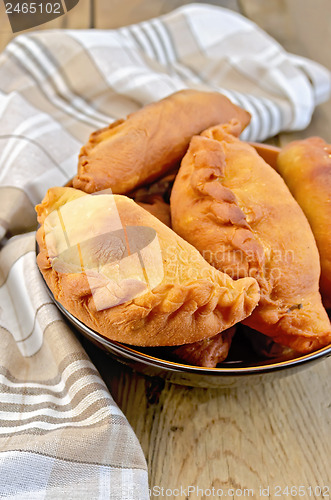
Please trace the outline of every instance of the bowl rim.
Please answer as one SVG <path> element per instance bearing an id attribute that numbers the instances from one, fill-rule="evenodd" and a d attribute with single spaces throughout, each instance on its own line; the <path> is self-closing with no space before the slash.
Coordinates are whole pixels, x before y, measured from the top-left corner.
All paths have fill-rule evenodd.
<path id="1" fill-rule="evenodd" d="M 64 306 L 55 299 L 52 293 L 46 284 L 48 290 L 55 304 L 68 320 L 83 334 L 88 338 L 93 340 L 109 349 L 127 357 L 156 367 L 169 370 L 175 372 L 214 376 L 232 376 L 259 375 L 297 366 L 311 361 L 315 361 L 321 358 L 331 356 L 331 345 L 326 346 L 314 352 L 297 357 L 280 361 L 274 361 L 269 363 L 267 360 L 261 364 L 255 366 L 251 365 L 240 367 L 203 367 L 178 363 L 180 362 L 170 361 L 143 353 L 135 349 L 136 346 L 132 346 L 115 341 L 108 338 L 97 332 L 86 325 L 69 312 Z"/>
<path id="2" fill-rule="evenodd" d="M 331 344 L 310 353 L 300 355 L 294 358 L 286 359 L 277 359 L 268 358 L 255 365 L 239 361 L 236 363 L 241 363 L 245 366 L 235 366 L 206 367 L 190 365 L 164 359 L 142 352 L 135 349 L 144 346 L 133 346 L 112 340 L 89 327 L 69 312 L 61 303 L 57 301 L 45 280 L 43 275 L 39 268 L 38 268 L 49 295 L 56 306 L 69 321 L 74 326 L 86 337 L 93 340 L 102 345 L 110 351 L 135 361 L 168 371 L 191 374 L 216 377 L 224 377 L 237 376 L 241 377 L 249 375 L 259 375 L 300 366 L 312 361 L 316 361 L 321 358 L 331 356 Z M 282 148 L 265 143 L 255 142 L 248 143 L 257 150 L 258 154 L 264 158 L 265 154 L 269 157 L 271 154 L 273 164 Z M 39 247 L 36 240 L 36 256 L 39 252 Z M 71 180 L 65 185 L 70 186 Z M 234 366 L 236 361 L 233 362 Z"/>

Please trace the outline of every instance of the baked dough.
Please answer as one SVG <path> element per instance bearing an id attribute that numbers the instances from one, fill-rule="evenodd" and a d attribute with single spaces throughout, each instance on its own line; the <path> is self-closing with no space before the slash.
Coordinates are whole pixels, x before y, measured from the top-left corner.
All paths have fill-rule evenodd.
<path id="1" fill-rule="evenodd" d="M 154 216 L 164 224 L 169 227 L 171 227 L 171 220 L 170 205 L 164 201 L 160 195 L 150 195 L 148 200 L 142 201 L 137 201 L 136 203 Z"/>
<path id="2" fill-rule="evenodd" d="M 208 264 L 195 249 L 158 220 L 130 199 L 124 196 L 103 193 L 90 195 L 72 188 L 51 188 L 42 203 L 36 207 L 40 227 L 36 233 L 40 251 L 37 258 L 38 265 L 54 297 L 71 313 L 89 327 L 108 338 L 130 344 L 145 346 L 176 345 L 194 342 L 211 337 L 235 324 L 251 314 L 259 299 L 259 288 L 253 277 L 235 281 Z"/>
<path id="3" fill-rule="evenodd" d="M 273 338 L 276 342 L 290 347 L 299 352 L 309 352 L 331 343 L 330 321 L 322 305 L 319 290 L 320 263 L 317 247 L 308 221 L 279 174 L 262 159 L 253 148 L 236 137 L 240 131 L 240 124 L 232 121 L 231 125 L 214 127 L 193 138 L 188 151 L 183 160 L 174 184 L 171 196 L 171 208 L 172 226 L 175 231 L 198 249 L 207 261 L 217 268 L 233 277 L 254 276 L 260 285 L 261 297 L 259 304 L 250 317 L 243 322 L 249 326 Z"/>
<path id="4" fill-rule="evenodd" d="M 242 129 L 249 123 L 250 117 L 249 113 L 236 106 L 224 96 L 216 92 L 204 92 L 189 89 L 177 92 L 159 101 L 146 106 L 140 110 L 128 116 L 126 120 L 120 120 L 105 128 L 92 133 L 86 145 L 82 147 L 79 158 L 78 172 L 73 181 L 73 187 L 91 193 L 111 187 L 113 193 L 124 194 L 129 192 L 138 186 L 151 182 L 170 170 L 179 162 L 186 152 L 191 137 L 210 126 L 226 122 L 233 118 L 238 118 L 242 125 Z"/>
<path id="5" fill-rule="evenodd" d="M 135 202 L 160 220 L 169 227 L 171 227 L 170 200 L 170 195 L 173 183 L 177 173 L 178 169 L 176 171 L 166 175 L 157 181 L 149 185 L 141 187 L 131 193 L 130 196 Z"/>
<path id="6" fill-rule="evenodd" d="M 227 357 L 231 346 L 232 340 L 236 330 L 236 326 L 234 326 L 229 329 L 224 331 L 209 339 L 205 339 L 191 344 L 187 344 L 177 347 L 172 353 L 174 357 L 181 361 L 192 365 L 215 368 L 220 363 L 224 361 Z"/>
<path id="7" fill-rule="evenodd" d="M 284 179 L 291 192 L 303 210 L 310 224 L 315 237 L 321 260 L 321 267 L 320 290 L 325 307 L 331 308 L 331 145 L 327 144 L 322 138 L 312 137 L 304 140 L 294 141 L 288 144 L 279 154 L 276 168 Z"/>

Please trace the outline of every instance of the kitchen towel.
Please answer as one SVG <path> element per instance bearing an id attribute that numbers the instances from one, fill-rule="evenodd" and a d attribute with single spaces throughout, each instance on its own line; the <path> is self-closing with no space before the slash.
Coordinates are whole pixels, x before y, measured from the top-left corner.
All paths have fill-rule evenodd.
<path id="1" fill-rule="evenodd" d="M 47 499 L 70 500 L 97 500 L 101 499 L 148 500 L 148 489 L 146 463 L 139 442 L 125 417 L 113 400 L 106 386 L 76 337 L 52 302 L 47 293 L 35 262 L 35 233 L 29 233 L 11 238 L 0 253 L 0 471 L 0 498 L 31 500 Z"/>
<path id="2" fill-rule="evenodd" d="M 17 36 L 0 55 L 0 237 L 2 248 L 0 258 L 0 498 L 25 499 L 110 499 L 144 500 L 148 498 L 147 467 L 140 444 L 125 417 L 115 404 L 104 383 L 79 342 L 48 296 L 35 262 L 35 239 L 36 217 L 34 206 L 41 201 L 49 187 L 63 185 L 76 174 L 79 150 L 93 130 L 103 127 L 148 103 L 184 88 L 219 91 L 252 113 L 252 121 L 241 137 L 247 140 L 261 141 L 282 131 L 304 129 L 308 124 L 316 106 L 330 96 L 330 73 L 315 62 L 288 53 L 276 42 L 254 24 L 237 13 L 212 5 L 190 4 L 161 17 L 115 30 L 57 30 L 33 32 Z"/>

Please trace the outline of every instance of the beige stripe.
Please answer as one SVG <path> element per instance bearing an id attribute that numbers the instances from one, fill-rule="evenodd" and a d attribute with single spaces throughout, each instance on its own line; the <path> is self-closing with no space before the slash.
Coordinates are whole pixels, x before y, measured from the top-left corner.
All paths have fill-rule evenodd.
<path id="1" fill-rule="evenodd" d="M 16 401 L 20 402 L 24 400 L 24 407 L 19 410 L 25 413 L 50 408 L 59 412 L 68 412 L 75 409 L 78 404 L 83 400 L 88 397 L 94 392 L 102 394 L 109 402 L 109 398 L 105 390 L 104 385 L 99 377 L 100 383 L 95 376 L 92 378 L 89 373 L 90 382 L 86 378 L 79 380 L 74 392 L 73 388 L 67 385 L 65 390 L 61 391 L 60 395 L 48 393 L 47 395 L 42 388 L 36 395 L 35 393 L 36 398 L 27 394 L 28 391 L 22 388 L 20 392 L 13 393 L 10 386 L 9 386 L 4 383 L 3 386 L 6 390 L 5 394 L 0 395 L 0 399 L 1 403 L 0 412 L 4 411 L 13 412 L 17 412 L 17 405 Z M 42 402 L 33 403 L 33 399 L 38 399 L 39 402 L 42 396 Z M 65 404 L 63 402 L 63 400 L 69 401 Z M 75 392 L 73 396 L 69 394 Z M 27 390 L 28 388 L 28 381 L 27 383 Z"/>
<path id="2" fill-rule="evenodd" d="M 101 379 L 96 384 L 95 379 L 98 374 L 92 365 L 74 370 L 73 363 L 85 363 L 89 360 L 79 344 L 80 352 L 73 352 L 58 363 L 60 369 L 52 380 L 35 379 L 36 372 L 40 367 L 44 376 L 50 374 L 56 362 L 55 357 L 61 352 L 61 348 L 65 343 L 67 352 L 70 350 L 71 339 L 64 339 L 64 331 L 59 335 L 59 325 L 64 330 L 66 326 L 59 321 L 46 329 L 52 332 L 50 336 L 46 330 L 44 345 L 40 352 L 34 356 L 34 363 L 28 363 L 31 358 L 23 359 L 23 364 L 17 360 L 8 364 L 13 368 L 20 367 L 20 377 L 13 377 L 8 370 L 2 370 L 4 374 L 12 383 L 16 382 L 22 385 L 15 392 L 27 396 L 29 385 L 35 383 L 46 384 L 45 402 L 48 394 L 52 394 L 52 386 L 62 382 L 66 385 L 62 392 L 68 396 L 75 385 L 86 384 L 73 397 L 69 406 L 51 403 L 46 404 L 46 408 L 52 408 L 60 413 L 58 417 L 42 415 L 42 409 L 45 405 L 19 406 L 8 403 L 1 404 L 1 410 L 10 412 L 17 411 L 29 415 L 29 411 L 39 409 L 38 416 L 17 421 L 11 418 L 2 423 L 3 427 L 19 425 L 24 425 L 30 422 L 36 424 L 31 426 L 38 428 L 38 421 L 59 424 L 70 425 L 70 422 L 84 422 L 87 418 L 91 418 L 103 408 L 107 411 L 100 414 L 102 420 L 112 418 L 111 413 L 118 413 L 117 407 L 109 412 L 108 408 L 113 408 L 113 403 Z M 75 411 L 76 406 L 85 398 L 81 405 L 83 409 L 79 415 L 74 415 L 69 418 L 59 411 Z M 17 353 L 17 349 L 7 349 L 7 362 Z M 66 380 L 62 378 L 62 374 L 65 369 L 73 371 Z M 33 388 L 38 395 L 43 394 L 44 386 Z M 12 391 L 12 384 L 5 382 L 8 391 Z M 25 373 L 30 373 L 27 381 Z M 50 341 L 53 333 L 55 338 Z M 12 347 L 14 341 L 10 338 Z M 54 352 L 49 352 L 49 346 Z M 35 432 L 44 432 L 42 429 Z M 11 337 L 7 332 L 6 337 Z M 58 327 L 55 332 L 54 326 Z M 73 338 L 75 344 L 77 339 Z M 26 389 L 23 387 L 26 382 Z M 47 357 L 47 353 L 52 355 Z"/>
<path id="3" fill-rule="evenodd" d="M 105 389 L 98 372 L 88 360 L 83 359 L 79 359 L 70 363 L 66 366 L 64 371 L 59 372 L 57 376 L 52 379 L 40 380 L 22 379 L 18 379 L 12 376 L 8 369 L 0 366 L 0 373 L 2 376 L 2 386 L 6 387 L 6 391 L 14 395 L 16 394 L 20 395 L 29 396 L 51 395 L 59 400 L 63 395 L 68 394 L 68 387 L 72 389 L 76 386 L 84 379 L 84 384 L 91 383 L 100 383 Z M 0 327 L 0 332 L 5 330 Z"/>
<path id="4" fill-rule="evenodd" d="M 57 320 L 46 327 L 44 333 L 44 343 L 39 352 L 30 358 L 24 358 L 17 349 L 15 341 L 10 333 L 0 327 L 1 345 L 6 349 L 4 359 L 4 365 L 1 370 L 10 381 L 17 384 L 38 384 L 45 385 L 51 389 L 53 385 L 58 384 L 61 380 L 62 373 L 67 369 L 70 374 L 66 383 L 71 385 L 88 373 L 94 374 L 98 373 L 94 368 L 78 340 L 65 322 L 61 320 Z M 82 367 L 74 370 L 70 373 L 72 363 L 81 363 Z"/>
<path id="5" fill-rule="evenodd" d="M 0 219 L 6 221 L 7 226 L 11 233 L 14 234 L 22 233 L 36 229 L 37 225 L 36 213 L 32 204 L 23 190 L 16 187 L 6 187 L 0 186 Z"/>
<path id="6" fill-rule="evenodd" d="M 70 363 L 81 360 L 88 360 L 88 357 L 77 339 L 66 323 L 62 319 L 52 323 L 45 328 L 44 335 L 44 343 L 40 350 L 33 356 L 29 358 L 22 357 L 11 334 L 0 329 L 1 343 L 4 353 L 3 358 L 4 368 L 8 370 L 11 380 L 18 383 L 23 383 L 28 380 L 31 383 L 39 383 L 51 386 L 59 382 L 61 378 L 61 374 Z M 68 383 L 72 383 L 79 378 L 79 369 L 77 373 L 70 376 Z"/>
<path id="7" fill-rule="evenodd" d="M 96 110 L 110 117 L 109 121 L 124 117 L 129 113 L 140 108 L 141 104 L 136 101 L 131 97 L 118 94 L 111 86 L 96 64 L 92 54 L 85 49 L 76 38 L 65 35 L 63 42 L 66 46 L 70 46 L 70 51 L 66 53 L 66 57 L 61 51 L 51 53 L 61 68 L 61 72 L 65 75 L 73 92 L 88 100 Z M 46 39 L 42 33 L 38 33 L 38 37 L 49 50 L 59 42 L 58 34 L 48 33 Z M 61 60 L 58 59 L 61 52 Z M 107 47 L 108 42 L 104 43 Z"/>
<path id="8" fill-rule="evenodd" d="M 40 31 L 36 36 L 50 51 L 55 60 L 57 53 L 61 53 L 61 59 L 60 64 L 62 73 L 66 75 L 75 94 L 91 101 L 94 108 L 101 113 L 110 114 L 109 122 L 113 121 L 112 117 L 111 108 L 105 107 L 103 101 L 99 107 L 97 103 L 92 101 L 91 97 L 106 95 L 109 91 L 108 85 L 102 77 L 91 56 L 73 39 L 68 35 L 62 33 L 60 38 L 58 32 L 45 34 Z M 73 112 L 71 117 L 65 112 L 57 107 L 48 97 L 41 92 L 41 87 L 27 74 L 25 69 L 18 64 L 12 63 L 13 66 L 19 67 L 19 72 L 24 79 L 29 79 L 31 83 L 24 88 L 20 92 L 23 97 L 38 110 L 41 110 L 50 115 L 56 118 L 59 123 L 75 138 L 82 144 L 85 142 L 91 132 L 95 130 L 96 126 L 78 121 Z M 56 52 L 51 49 L 56 46 L 59 50 Z M 114 102 L 116 97 L 114 94 Z"/>
<path id="9" fill-rule="evenodd" d="M 86 359 L 81 359 L 68 364 L 65 369 L 66 371 L 59 372 L 57 377 L 56 377 L 51 380 L 39 381 L 27 380 L 25 381 L 19 380 L 12 376 L 8 370 L 0 366 L 0 373 L 3 377 L 2 384 L 6 388 L 6 392 L 14 395 L 35 396 L 42 394 L 46 397 L 49 395 L 61 400 L 68 392 L 67 387 L 73 388 L 80 383 L 82 378 L 90 377 L 99 383 L 100 378 L 98 371 L 92 366 L 84 366 Z M 58 389 L 60 385 L 63 389 Z M 67 372 L 69 372 L 69 377 Z"/>
<path id="10" fill-rule="evenodd" d="M 57 429 L 74 428 L 78 428 L 82 429 L 88 427 L 102 425 L 110 421 L 110 414 L 109 407 L 104 406 L 95 410 L 84 419 L 77 419 L 76 421 L 69 417 L 66 421 L 63 419 L 57 419 L 54 421 L 47 421 L 43 415 L 38 419 L 31 419 L 31 421 L 23 422 L 23 423 L 18 420 L 19 424 L 16 426 L 8 427 L 0 426 L 0 434 L 15 435 L 18 433 L 23 434 L 30 432 L 38 434 L 42 432 L 49 432 Z"/>
<path id="11" fill-rule="evenodd" d="M 66 410 L 58 410 L 58 416 L 54 416 L 45 414 L 40 410 L 37 415 L 29 416 L 29 412 L 38 410 L 38 404 L 31 409 L 27 406 L 8 403 L 1 403 L 1 411 L 8 412 L 8 419 L 0 419 L 0 427 L 3 428 L 18 427 L 23 426 L 29 423 L 35 423 L 35 427 L 38 428 L 40 422 L 69 425 L 74 422 L 82 422 L 82 423 L 101 409 L 106 409 L 110 411 L 106 413 L 108 419 L 116 419 L 117 415 L 111 415 L 110 396 L 104 395 L 100 392 L 100 394 L 92 394 L 96 392 L 94 387 L 89 394 L 89 391 L 85 396 L 91 398 L 92 402 L 91 404 L 83 402 L 83 403 L 88 405 L 83 411 L 77 414 L 70 414 L 71 409 L 74 413 L 75 407 L 83 400 L 79 395 L 75 405 L 71 405 L 69 404 Z M 18 419 L 14 419 L 12 413 L 20 412 L 23 415 Z M 48 407 L 51 408 L 51 404 L 46 406 L 46 412 Z M 67 411 L 69 414 L 65 416 L 64 411 Z M 87 391 L 91 387 L 87 386 Z M 57 407 L 53 409 L 57 412 Z"/>
<path id="12" fill-rule="evenodd" d="M 138 442 L 125 418 L 118 420 L 118 425 L 110 425 L 106 423 L 81 429 L 77 428 L 57 429 L 50 432 L 35 434 L 30 433 L 23 434 L 11 435 L 9 440 L 6 436 L 0 437 L 0 448 L 4 451 L 29 451 L 56 458 L 61 460 L 109 466 L 113 467 L 134 468 L 146 470 L 146 463 L 142 453 Z"/>
<path id="13" fill-rule="evenodd" d="M 30 233 L 19 236 L 13 240 L 9 241 L 0 252 L 0 287 L 3 286 L 7 278 L 11 268 L 16 261 L 21 257 L 26 254 L 35 251 L 35 233 Z M 1 189 L 0 187 L 0 196 L 2 196 Z M 2 189 L 8 189 L 7 187 Z"/>
<path id="14" fill-rule="evenodd" d="M 116 467 L 128 467 L 146 469 L 146 463 L 138 441 L 125 417 L 116 416 L 116 421 L 105 421 L 85 428 L 71 427 L 55 429 L 50 432 L 38 430 L 0 436 L 0 449 L 4 451 L 17 450 L 30 451 L 53 456 L 60 459 L 84 463 L 91 463 Z"/>
<path id="15" fill-rule="evenodd" d="M 43 44 L 38 36 L 32 36 L 29 40 L 24 43 L 24 47 L 29 49 L 40 69 L 44 73 L 45 77 L 55 90 L 69 105 L 72 108 L 81 116 L 85 116 L 89 120 L 96 120 L 99 126 L 106 126 L 112 117 L 104 114 L 104 110 L 98 111 L 90 100 L 86 98 L 83 92 L 74 92 L 65 72 L 63 69 L 63 54 L 58 62 L 55 56 L 59 52 L 52 52 L 52 47 Z"/>
<path id="16" fill-rule="evenodd" d="M 24 44 L 18 37 L 14 42 L 14 43 L 8 46 L 7 50 L 11 58 L 20 66 L 22 70 L 29 78 L 39 90 L 39 93 L 52 103 L 56 110 L 61 112 L 68 118 L 84 124 L 90 127 L 97 128 L 105 125 L 104 121 L 96 120 L 86 116 L 85 112 L 80 112 L 71 105 L 63 94 L 57 89 L 53 88 L 52 82 L 45 73 L 43 65 L 40 65 L 39 59 L 35 52 L 30 52 L 31 39 L 26 39 Z M 56 117 L 56 111 L 51 115 Z M 68 46 L 67 50 L 71 48 Z"/>
<path id="17" fill-rule="evenodd" d="M 62 399 L 66 396 L 68 392 L 66 387 L 60 391 L 56 391 L 50 387 L 48 388 L 45 384 L 41 389 L 41 387 L 29 385 L 31 384 L 35 384 L 35 382 L 26 381 L 26 384 L 19 381 L 15 383 L 19 384 L 17 386 L 10 384 L 8 384 L 8 380 L 12 379 L 9 372 L 1 367 L 0 368 L 0 372 L 4 377 L 3 381 L 0 384 L 0 388 L 7 393 L 14 395 L 34 396 L 45 395 L 45 400 L 49 396 L 54 397 L 60 401 Z M 81 368 L 74 373 L 77 373 L 78 381 L 87 374 L 92 377 L 99 376 L 98 371 L 88 368 Z M 60 380 L 60 373 L 59 378 Z"/>
<path id="18" fill-rule="evenodd" d="M 83 144 L 85 142 L 89 135 L 95 128 L 84 123 L 79 122 L 73 117 L 69 117 L 53 105 L 40 91 L 39 87 L 32 81 L 30 85 L 20 91 L 20 96 L 22 97 L 39 111 L 45 112 L 55 119 L 71 136 Z M 21 77 L 26 78 L 25 72 L 21 70 Z"/>
<path id="19" fill-rule="evenodd" d="M 16 339 L 16 341 L 19 345 L 19 343 L 27 341 L 34 333 L 36 326 L 36 325 L 38 314 L 45 306 L 49 306 L 50 305 L 54 306 L 54 305 L 53 301 L 49 301 L 44 303 L 37 308 L 34 315 L 33 322 L 30 332 L 28 332 L 26 336 L 23 338 Z M 55 320 L 53 321 L 57 321 L 59 320 Z"/>
<path id="20" fill-rule="evenodd" d="M 2 403 L 1 407 L 1 411 L 8 412 L 9 418 L 5 421 L 1 421 L 2 427 L 11 427 L 25 425 L 29 423 L 35 423 L 34 427 L 38 427 L 38 422 L 47 422 L 51 424 L 63 424 L 68 425 L 75 422 L 83 422 L 99 413 L 102 408 L 108 411 L 100 414 L 102 419 L 107 418 L 116 418 L 112 413 L 118 414 L 118 410 L 115 406 L 112 411 L 113 403 L 100 377 L 99 382 L 95 382 L 95 378 L 97 373 L 93 368 L 86 370 L 86 366 L 84 370 L 77 370 L 71 374 L 65 382 L 66 389 L 65 393 L 67 397 L 73 389 L 75 382 L 78 387 L 80 383 L 85 384 L 72 398 L 70 404 L 62 405 L 51 402 L 33 405 L 28 405 L 24 406 L 10 403 Z M 10 413 L 19 411 L 23 414 L 29 415 L 29 412 L 38 410 L 37 415 L 30 418 L 21 418 L 18 420 L 14 420 Z M 70 355 L 61 364 L 63 369 L 71 367 L 73 362 L 83 362 L 83 360 L 76 361 L 77 355 Z M 59 416 L 42 415 L 42 408 L 48 409 L 52 407 L 53 411 L 59 411 Z M 61 382 L 61 374 L 58 374 L 55 381 L 57 383 Z M 31 384 L 31 377 L 32 373 L 29 373 L 29 380 L 25 381 L 27 385 Z M 43 387 L 38 390 L 39 395 L 43 393 Z M 7 370 L 7 378 L 12 378 Z M 39 364 L 36 359 L 33 367 Z M 19 382 L 24 383 L 24 379 L 20 378 Z M 26 392 L 22 384 L 22 393 Z M 81 413 L 71 415 L 76 411 Z M 9 392 L 12 386 L 9 383 Z M 69 415 L 63 413 L 68 411 Z M 45 355 L 43 359 L 45 362 Z"/>

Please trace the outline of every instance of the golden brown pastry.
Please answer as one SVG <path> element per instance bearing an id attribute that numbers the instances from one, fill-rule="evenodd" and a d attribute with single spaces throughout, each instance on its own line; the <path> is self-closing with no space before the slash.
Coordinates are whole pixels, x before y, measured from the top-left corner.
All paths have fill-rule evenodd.
<path id="1" fill-rule="evenodd" d="M 147 201 L 135 202 L 140 206 L 146 210 L 158 219 L 164 224 L 169 227 L 171 227 L 171 220 L 170 205 L 164 201 L 162 197 L 158 195 L 150 195 Z"/>
<path id="2" fill-rule="evenodd" d="M 231 345 L 232 339 L 235 333 L 236 328 L 235 326 L 222 332 L 211 338 L 202 340 L 191 344 L 186 344 L 176 348 L 173 352 L 173 356 L 179 360 L 191 365 L 194 365 L 204 367 L 211 367 L 215 368 L 218 364 L 222 362 L 227 358 Z"/>
<path id="3" fill-rule="evenodd" d="M 303 210 L 310 224 L 315 237 L 321 260 L 321 269 L 320 288 L 325 307 L 331 308 L 331 146 L 318 136 L 289 143 L 280 153 L 278 157 L 277 168 L 295 198 Z"/>
<path id="4" fill-rule="evenodd" d="M 148 202 L 150 197 L 156 195 L 162 197 L 162 199 L 168 203 L 170 203 L 170 196 L 172 187 L 179 168 L 178 164 L 178 168 L 162 177 L 156 181 L 148 185 L 141 186 L 129 194 L 128 196 L 133 199 L 137 202 Z"/>
<path id="5" fill-rule="evenodd" d="M 249 143 L 265 161 L 267 163 L 274 168 L 276 168 L 277 163 L 277 159 L 280 151 L 280 148 L 272 145 L 263 143 L 249 142 Z"/>
<path id="6" fill-rule="evenodd" d="M 197 248 L 210 264 L 234 277 L 255 276 L 261 288 L 261 298 L 258 306 L 244 323 L 273 338 L 276 342 L 290 347 L 300 352 L 309 352 L 331 343 L 330 321 L 322 305 L 319 290 L 320 263 L 317 247 L 307 219 L 278 173 L 263 160 L 251 146 L 235 137 L 241 129 L 234 121 L 231 125 L 211 128 L 199 136 L 193 137 L 188 151 L 183 160 L 172 190 L 171 199 L 172 226 L 176 232 Z"/>
<path id="7" fill-rule="evenodd" d="M 121 120 L 91 134 L 89 141 L 81 150 L 79 158 L 78 172 L 73 181 L 73 187 L 90 193 L 108 188 L 112 189 L 113 193 L 122 194 L 127 193 L 139 186 L 151 182 L 170 170 L 179 162 L 186 152 L 191 137 L 210 126 L 228 121 L 232 118 L 237 118 L 242 125 L 242 130 L 249 123 L 250 117 L 249 113 L 236 106 L 224 96 L 215 92 L 205 92 L 193 90 L 181 90 L 159 101 L 146 106 L 140 110 L 128 116 L 126 120 Z"/>
<path id="8" fill-rule="evenodd" d="M 149 185 L 140 187 L 131 193 L 130 196 L 136 203 L 156 217 L 170 228 L 171 226 L 170 201 L 170 195 L 173 183 L 177 173 L 177 171 L 170 173 Z"/>
<path id="9" fill-rule="evenodd" d="M 40 250 L 37 260 L 38 265 L 55 298 L 71 313 L 87 325 L 108 338 L 135 345 L 152 346 L 191 343 L 216 335 L 251 314 L 259 299 L 258 285 L 252 277 L 234 281 L 208 264 L 195 249 L 158 220 L 127 197 L 105 193 L 89 195 L 73 188 L 51 188 L 42 203 L 36 207 L 40 227 L 36 235 Z"/>

